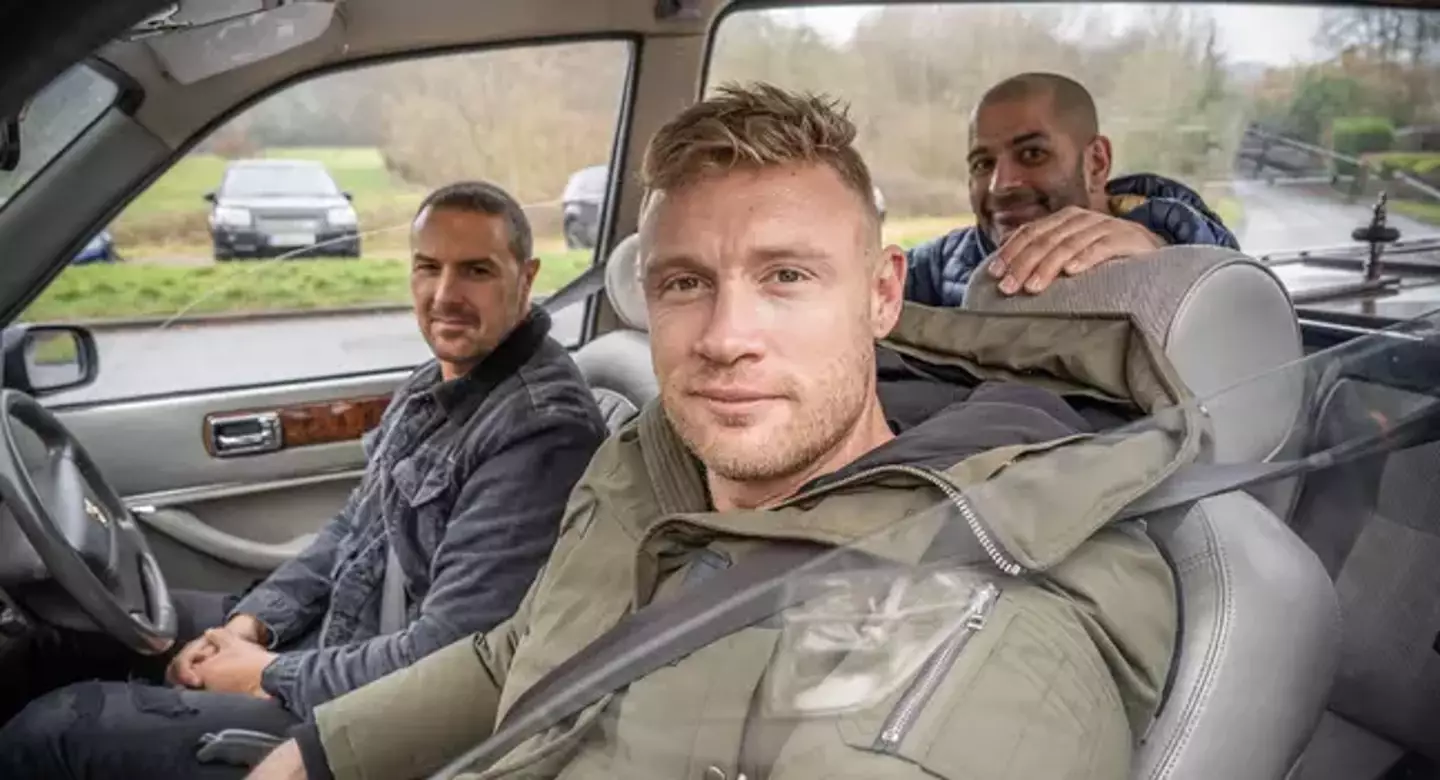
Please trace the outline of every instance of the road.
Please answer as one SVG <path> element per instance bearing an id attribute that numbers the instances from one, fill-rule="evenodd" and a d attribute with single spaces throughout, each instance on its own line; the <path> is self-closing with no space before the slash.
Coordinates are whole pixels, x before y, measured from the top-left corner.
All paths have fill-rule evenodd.
<path id="1" fill-rule="evenodd" d="M 310 318 L 183 326 L 160 329 L 99 331 L 96 336 L 100 362 L 99 378 L 90 386 L 46 397 L 47 405 L 121 399 L 139 396 L 287 381 L 414 366 L 430 356 L 410 312 L 368 315 L 324 316 Z M 573 306 L 555 315 L 551 335 L 564 344 L 579 340 L 584 307 Z"/>
<path id="2" fill-rule="evenodd" d="M 1233 184 L 1234 193 L 1244 205 L 1244 223 L 1237 237 L 1242 247 L 1250 254 L 1259 255 L 1277 251 L 1310 248 L 1330 248 L 1352 244 L 1351 231 L 1370 222 L 1373 204 L 1361 202 L 1351 205 L 1339 200 L 1317 196 L 1295 186 L 1269 185 L 1261 181 L 1236 180 Z M 1387 215 L 1388 224 L 1399 229 L 1404 238 L 1417 238 L 1440 233 L 1440 229 L 1392 212 Z"/>

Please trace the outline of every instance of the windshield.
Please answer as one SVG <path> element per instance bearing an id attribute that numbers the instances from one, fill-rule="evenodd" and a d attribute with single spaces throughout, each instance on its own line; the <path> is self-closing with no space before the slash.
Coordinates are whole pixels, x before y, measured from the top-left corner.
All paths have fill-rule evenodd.
<path id="1" fill-rule="evenodd" d="M 719 23 L 706 87 L 757 80 L 824 92 L 848 102 L 859 125 L 859 145 L 886 199 L 891 237 L 907 247 L 973 221 L 967 154 L 973 110 L 988 89 L 1018 72 L 1041 71 L 1067 76 L 1085 87 L 1095 99 L 1100 131 L 1113 145 L 1112 181 L 1130 174 L 1156 174 L 1191 187 L 1235 234 L 1242 249 L 1253 254 L 1352 245 L 1352 231 L 1368 222 L 1379 191 L 1389 192 L 1389 221 L 1407 241 L 1440 234 L 1440 11 L 1273 5 L 1148 3 L 859 5 L 735 12 Z"/>
<path id="2" fill-rule="evenodd" d="M 334 196 L 340 194 L 332 178 L 318 167 L 302 166 L 238 166 L 231 169 L 226 175 L 221 191 L 221 196 L 233 198 L 275 196 Z"/>
<path id="3" fill-rule="evenodd" d="M 826 552 L 773 552 L 783 541 L 746 549 L 728 566 L 679 549 L 698 544 L 725 549 L 725 538 L 700 533 L 709 516 L 690 517 L 665 549 L 676 559 L 660 568 L 684 586 L 659 586 L 653 606 L 635 616 L 631 639 L 602 638 L 603 650 L 563 672 L 555 684 L 534 681 L 531 653 L 560 659 L 580 648 L 548 649 L 573 640 L 552 621 L 533 620 L 513 662 L 530 690 L 505 714 L 494 738 L 432 777 L 452 777 L 528 753 L 505 747 L 522 724 L 554 726 L 543 738 L 576 745 L 556 767 L 602 765 L 617 777 L 677 777 L 697 761 L 718 766 L 716 777 L 753 776 L 750 762 L 791 768 L 774 776 L 810 777 L 842 760 L 863 762 L 855 777 L 902 777 L 893 756 L 927 763 L 938 777 L 964 777 L 964 769 L 990 765 L 982 739 L 1039 740 L 1021 728 L 1084 736 L 1117 711 L 1110 698 L 1118 694 L 1143 714 L 1131 726 L 1142 730 L 1165 685 L 1172 651 L 1144 645 L 1133 632 L 1159 611 L 1174 608 L 1166 574 L 1145 582 L 1129 578 L 1150 541 L 1167 546 L 1184 581 L 1203 595 L 1184 610 L 1215 611 L 1206 556 L 1196 552 L 1197 539 L 1240 519 L 1256 529 L 1249 542 L 1225 532 L 1227 589 L 1256 572 L 1245 599 L 1281 602 L 1296 625 L 1332 626 L 1332 611 L 1309 611 L 1310 597 L 1298 585 L 1324 589 L 1328 583 L 1304 546 L 1277 543 L 1282 517 L 1316 549 L 1324 566 L 1339 572 L 1346 555 L 1376 563 L 1378 536 L 1402 517 L 1434 517 L 1435 491 L 1401 510 L 1394 493 L 1359 495 L 1354 481 L 1391 455 L 1431 452 L 1440 437 L 1440 403 L 1429 367 L 1440 354 L 1440 317 L 1430 317 L 1308 357 L 1058 451 L 1039 451 L 978 482 L 981 467 L 945 471 L 950 488 L 937 492 L 897 471 L 884 478 L 947 499 Z M 1180 453 L 1190 432 L 1229 430 L 1255 412 L 1255 401 L 1285 389 L 1271 407 L 1277 436 L 1218 471 L 1202 452 L 1162 488 L 1187 480 L 1218 490 L 1246 471 L 1273 477 L 1249 487 L 1266 507 L 1247 501 L 1212 504 L 1208 512 L 1150 514 L 1144 528 L 1117 518 L 1116 475 L 1141 469 L 1142 452 Z M 1245 660 L 1267 670 L 1255 688 L 1292 696 L 1284 680 L 1303 681 L 1314 669 L 1287 653 Z M 1338 502 L 1362 529 L 1344 535 L 1290 512 L 1319 511 L 1317 500 Z M 1061 541 L 1092 503 L 1110 527 L 1082 548 Z M 1082 602 L 1089 632 L 1055 633 L 1054 601 Z M 1322 469 L 1305 478 L 1298 502 L 1270 488 L 1296 489 L 1278 479 L 1283 465 Z M 1038 752 L 1062 762 L 1092 756 L 1086 742 L 1054 741 Z M 1088 694 L 1081 686 L 1091 673 L 1115 684 L 1108 694 Z M 1434 578 L 1418 571 L 1384 576 L 1420 589 Z M 764 518 L 767 528 L 792 526 L 783 505 Z M 739 776 L 731 752 L 707 753 L 706 745 L 739 743 Z M 662 521 L 646 533 L 658 550 L 672 527 Z M 1087 460 L 1086 449 L 1110 448 L 1105 469 Z M 1395 621 L 1413 606 L 1370 605 Z M 1125 563 L 1086 570 L 1120 549 Z M 1189 650 L 1194 665 L 1210 635 L 1207 629 Z M 542 598 L 564 601 L 560 576 Z M 1260 465 L 1290 430 L 1287 441 L 1268 467 Z M 1148 496 L 1156 497 L 1131 481 L 1123 494 Z M 844 512 L 845 499 L 832 496 L 831 512 Z M 1079 649 L 1104 636 L 1094 656 Z"/>

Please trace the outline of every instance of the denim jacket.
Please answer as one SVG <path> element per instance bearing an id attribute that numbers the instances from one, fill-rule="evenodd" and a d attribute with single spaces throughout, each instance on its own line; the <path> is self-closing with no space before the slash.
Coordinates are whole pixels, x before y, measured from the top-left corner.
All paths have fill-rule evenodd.
<path id="1" fill-rule="evenodd" d="M 1153 174 L 1136 174 L 1111 180 L 1106 187 L 1113 216 L 1140 223 L 1170 245 L 1195 244 L 1221 246 L 1239 250 L 1236 238 L 1196 192 L 1178 182 Z M 996 248 L 984 232 L 974 227 L 966 227 L 914 247 L 907 253 L 908 269 L 905 287 L 905 299 L 932 306 L 960 306 L 972 274 Z"/>
<path id="2" fill-rule="evenodd" d="M 408 665 L 462 637 L 489 629 L 512 614 L 556 541 L 561 514 L 571 491 L 607 432 L 587 385 L 565 350 L 548 336 L 550 318 L 538 308 L 468 375 L 444 383 L 435 360 L 423 365 L 396 391 L 378 427 L 364 437 L 367 471 L 341 512 L 323 528 L 309 547 L 242 597 L 229 614 L 252 614 L 269 629 L 271 649 L 280 654 L 263 673 L 262 687 L 299 717 L 306 717 L 315 706 Z M 381 588 L 391 543 L 404 572 L 408 625 L 396 634 L 379 635 Z"/>

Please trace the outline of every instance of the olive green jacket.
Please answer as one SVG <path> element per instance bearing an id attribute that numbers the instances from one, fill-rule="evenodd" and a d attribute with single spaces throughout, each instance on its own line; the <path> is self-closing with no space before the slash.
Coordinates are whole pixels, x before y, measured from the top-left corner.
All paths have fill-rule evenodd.
<path id="1" fill-rule="evenodd" d="M 1124 778 L 1136 743 L 1154 716 L 1178 631 L 1173 575 L 1139 522 L 1114 522 L 1117 511 L 1197 455 L 1203 431 L 1168 361 L 1127 317 L 988 314 L 908 305 L 887 347 L 931 363 L 955 366 L 980 379 L 1015 379 L 1062 393 L 1122 402 L 1143 413 L 1169 408 L 1145 429 L 1101 436 L 1067 435 L 968 454 L 938 468 L 898 464 L 854 473 L 809 489 L 774 509 L 717 513 L 709 509 L 701 468 L 654 406 L 603 445 L 571 497 L 557 548 L 516 614 L 494 631 L 465 640 L 318 709 L 316 720 L 329 767 L 340 780 L 424 777 L 483 740 L 526 688 L 637 608 L 672 594 L 711 560 L 733 560 L 767 539 L 800 539 L 853 547 L 907 567 L 901 582 L 854 588 L 837 603 L 805 603 L 678 660 L 523 744 L 493 766 L 473 768 L 472 778 L 839 778 Z M 942 525 L 957 523 L 969 545 L 937 563 L 922 559 Z M 882 603 L 881 641 L 868 648 L 851 615 Z M 839 636 L 828 651 L 812 640 Z"/>

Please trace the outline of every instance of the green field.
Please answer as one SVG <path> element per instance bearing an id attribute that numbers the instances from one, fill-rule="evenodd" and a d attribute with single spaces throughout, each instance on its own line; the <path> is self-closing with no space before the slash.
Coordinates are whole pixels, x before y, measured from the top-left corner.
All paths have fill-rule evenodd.
<path id="1" fill-rule="evenodd" d="M 192 154 L 185 157 L 127 206 L 112 226 L 121 253 L 128 256 L 136 250 L 155 245 L 208 246 L 207 216 L 210 206 L 202 197 L 219 186 L 227 161 L 213 154 Z M 387 170 L 380 152 L 372 148 L 276 148 L 257 153 L 258 157 L 317 160 L 325 165 L 343 191 L 351 193 L 363 231 L 376 230 L 405 224 L 424 195 L 424 189 L 402 182 Z M 404 249 L 404 231 L 390 231 L 370 237 L 368 244 L 377 249 Z"/>
<path id="2" fill-rule="evenodd" d="M 398 201 L 417 203 L 424 191 L 399 181 L 388 171 L 378 150 L 370 148 L 279 148 L 262 151 L 259 157 L 317 160 L 326 166 L 342 190 L 352 193 L 358 208 L 392 204 Z M 158 215 L 169 216 L 183 212 L 207 213 L 209 206 L 202 196 L 218 187 L 227 162 L 219 156 L 207 154 L 192 154 L 185 157 L 132 202 L 121 215 L 121 221 L 141 222 Z"/>
<path id="3" fill-rule="evenodd" d="M 24 312 L 23 321 L 42 322 L 176 315 L 323 309 L 355 306 L 409 304 L 409 265 L 400 258 L 364 258 L 239 262 L 194 267 L 139 264 L 94 265 L 69 268 Z M 593 257 L 588 251 L 542 253 L 541 269 L 533 289 L 536 294 L 548 294 L 581 273 Z"/>
<path id="4" fill-rule="evenodd" d="M 218 186 L 227 161 L 211 153 L 186 156 L 127 207 L 112 226 L 118 249 L 126 263 L 68 268 L 21 316 L 26 321 L 50 321 L 295 310 L 408 303 L 408 221 L 425 191 L 392 175 L 378 150 L 367 148 L 277 148 L 258 153 L 261 157 L 313 159 L 324 163 L 344 191 L 351 193 L 360 218 L 366 257 L 359 260 L 324 259 L 209 264 L 210 242 L 206 220 L 209 206 L 202 196 Z M 558 234 L 558 218 L 542 209 L 531 216 L 537 232 L 536 249 L 543 262 L 535 293 L 548 293 L 571 279 L 592 261 L 590 251 L 565 251 Z M 886 220 L 884 240 L 908 248 L 974 222 L 973 214 Z M 1243 216 L 1239 202 L 1221 192 L 1208 197 L 1227 224 L 1235 227 Z M 1409 204 L 1396 203 L 1396 210 L 1408 213 Z"/>

